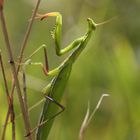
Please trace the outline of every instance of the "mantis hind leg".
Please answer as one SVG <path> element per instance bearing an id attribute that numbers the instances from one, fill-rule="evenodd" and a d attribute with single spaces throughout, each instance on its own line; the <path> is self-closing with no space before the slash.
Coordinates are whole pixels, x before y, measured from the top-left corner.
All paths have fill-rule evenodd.
<path id="1" fill-rule="evenodd" d="M 48 61 L 47 52 L 46 45 L 44 44 L 42 45 L 34 51 L 32 51 L 34 52 L 30 54 L 24 61 L 25 65 L 31 64 L 30 63 L 31 59 L 36 53 L 37 55 L 37 52 L 43 49 L 44 51 L 44 55 L 45 65 L 44 67 L 43 63 L 41 64 L 41 63 L 37 65 L 41 65 L 41 67 L 42 67 L 45 73 L 47 73 L 49 70 L 49 66 Z"/>
<path id="2" fill-rule="evenodd" d="M 58 74 L 59 72 L 59 68 L 56 68 L 50 71 L 49 70 L 48 58 L 47 53 L 46 45 L 42 44 L 44 45 L 42 45 L 32 53 L 25 59 L 23 63 L 21 63 L 19 64 L 24 66 L 22 67 L 26 67 L 28 65 L 33 65 L 40 66 L 41 67 L 43 71 L 46 76 L 54 76 Z M 44 58 L 45 64 L 44 64 L 41 62 L 31 62 L 31 58 L 35 55 L 41 50 L 43 49 L 44 51 Z"/>
<path id="3" fill-rule="evenodd" d="M 47 95 L 43 96 L 47 99 L 45 100 L 48 100 L 57 105 L 61 110 L 59 111 L 51 117 L 46 120 L 43 121 L 34 128 L 27 134 L 24 136 L 26 137 L 30 136 L 35 130 L 42 126 L 56 117 L 62 113 L 65 109 L 66 108 L 54 99 Z"/>
<path id="4" fill-rule="evenodd" d="M 63 65 L 60 65 L 52 70 L 49 70 L 48 58 L 47 53 L 46 45 L 42 44 L 44 45 L 42 45 L 32 53 L 25 59 L 24 63 L 19 64 L 24 66 L 22 67 L 26 67 L 28 65 L 33 65 L 40 66 L 41 67 L 43 71 L 46 76 L 55 76 L 59 73 L 63 66 Z M 44 51 L 44 55 L 45 65 L 41 62 L 31 62 L 31 58 L 36 54 L 37 54 L 37 52 L 41 50 L 42 48 Z M 74 45 L 76 43 L 75 41 Z M 61 63 L 63 64 L 63 62 Z"/>
<path id="5" fill-rule="evenodd" d="M 39 123 L 39 127 L 43 125 L 49 121 L 53 119 L 60 114 L 65 110 L 65 107 L 58 102 L 53 98 L 47 95 L 45 96 L 46 100 L 48 100 L 57 105 L 61 110 L 59 111 L 58 112 L 48 119 L 42 122 L 41 123 L 40 125 Z"/>

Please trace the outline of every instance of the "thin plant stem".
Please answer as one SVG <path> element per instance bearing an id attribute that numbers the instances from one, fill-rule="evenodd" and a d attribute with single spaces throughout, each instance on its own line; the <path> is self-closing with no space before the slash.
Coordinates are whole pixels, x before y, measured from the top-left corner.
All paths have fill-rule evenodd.
<path id="1" fill-rule="evenodd" d="M 3 126 L 2 137 L 1 135 L 1 140 L 5 140 L 5 138 L 6 130 L 9 118 L 9 117 L 10 116 L 6 115 L 5 121 Z M 7 114 L 11 114 L 10 113 L 10 106 L 9 106 Z"/>
<path id="2" fill-rule="evenodd" d="M 40 4 L 41 0 L 38 0 L 34 11 L 33 12 L 32 17 L 31 15 L 31 19 L 29 23 L 26 31 L 25 36 L 23 40 L 22 46 L 20 52 L 19 59 L 18 57 L 18 62 L 19 64 L 22 62 L 24 51 L 27 45 L 27 42 L 31 31 L 32 25 L 33 27 L 33 22 L 35 18 L 38 8 Z M 11 95 L 12 96 L 13 96 L 15 85 L 15 81 L 14 81 L 12 86 Z M 18 74 L 20 67 L 20 65 L 19 66 L 18 64 L 17 70 L 17 74 Z"/>
<path id="3" fill-rule="evenodd" d="M 21 110 L 23 118 L 26 131 L 26 133 L 30 132 L 30 123 L 28 118 L 27 117 L 26 111 L 24 105 L 24 103 L 22 99 L 22 95 L 19 82 L 16 70 L 16 68 L 14 60 L 12 51 L 12 47 L 11 47 L 8 35 L 8 33 L 7 29 L 4 15 L 3 10 L 1 7 L 0 11 L 0 15 L 2 27 L 3 34 L 5 39 L 6 46 L 9 59 L 10 64 L 14 79 L 17 92 L 19 101 L 20 103 Z M 27 138 L 30 140 L 32 140 L 32 136 L 31 135 Z"/>
<path id="4" fill-rule="evenodd" d="M 5 73 L 3 62 L 1 54 L 1 50 L 0 52 L 0 63 L 2 71 L 4 81 L 6 93 L 7 98 L 8 102 L 9 105 L 10 103 L 10 96 L 8 88 L 8 86 Z"/>
<path id="5" fill-rule="evenodd" d="M 12 100 L 11 109 L 11 115 L 12 129 L 12 140 L 16 140 L 15 126 L 15 114 L 14 109 L 13 102 Z"/>
<path id="6" fill-rule="evenodd" d="M 19 59 L 18 60 L 20 64 L 22 61 L 24 51 L 26 47 L 27 42 L 30 34 L 34 19 L 36 15 L 38 8 L 40 4 L 41 0 L 38 0 L 34 11 L 33 12 L 32 16 L 27 28 L 23 42 L 23 44 L 20 51 Z M 14 90 L 15 86 L 15 82 L 13 82 L 11 93 L 11 99 L 13 99 Z M 6 116 L 7 117 L 5 118 L 9 118 L 10 112 L 9 110 L 11 109 L 9 108 Z M 17 74 L 18 74 L 20 67 L 20 65 L 18 65 L 17 70 Z M 7 121 L 4 122 L 7 122 L 7 123 L 4 124 L 7 125 L 8 124 L 8 120 L 8 119 L 7 120 Z"/>
<path id="7" fill-rule="evenodd" d="M 38 106 L 43 102 L 45 101 L 45 98 L 42 99 L 29 108 L 28 107 L 28 112 L 32 111 L 32 110 Z M 15 120 L 17 120 L 20 116 L 21 118 L 21 112 L 20 114 L 16 116 Z"/>
<path id="8" fill-rule="evenodd" d="M 27 100 L 28 102 L 27 97 L 27 92 L 26 81 L 25 68 L 27 66 L 23 66 L 23 99 L 26 111 L 26 112 L 29 118 L 28 107 L 28 103 Z"/>
<path id="9" fill-rule="evenodd" d="M 18 57 L 18 62 L 19 64 L 22 62 L 23 54 L 27 44 L 28 39 L 30 34 L 34 19 L 36 15 L 38 8 L 40 4 L 41 0 L 38 0 L 34 11 L 33 12 L 31 19 L 28 25 L 27 30 L 25 34 L 25 35 L 22 46 L 20 52 L 19 59 Z M 13 82 L 11 93 L 11 98 L 13 98 L 13 95 L 15 87 L 15 82 Z M 17 74 L 18 74 L 20 67 L 20 65 L 19 66 L 18 64 L 17 70 Z M 8 113 L 7 115 L 9 115 Z"/>
<path id="10" fill-rule="evenodd" d="M 2 73 L 4 81 L 6 93 L 8 103 L 9 109 L 10 107 L 9 111 L 11 112 L 11 116 L 12 128 L 12 140 L 15 140 L 15 122 L 14 119 L 15 121 L 14 116 L 15 118 L 14 112 L 13 103 L 10 97 L 9 90 L 8 91 L 8 86 L 5 73 L 3 62 L 1 54 L 1 51 L 0 53 L 0 63 L 2 71 Z M 5 136 L 7 125 L 5 125 L 8 121 L 8 117 L 7 116 L 4 124 L 4 126 L 1 139 L 2 140 L 6 139 L 5 138 Z"/>
<path id="11" fill-rule="evenodd" d="M 31 19 L 28 25 L 26 33 L 25 32 L 25 37 L 24 37 L 22 46 L 20 52 L 19 59 L 19 63 L 22 61 L 24 51 L 26 47 L 28 39 L 29 39 L 30 31 L 31 33 L 31 28 L 32 28 L 35 17 L 41 1 L 42 0 L 38 0 L 34 11 L 33 12 Z M 19 65 L 17 71 L 19 71 L 20 65 Z"/>

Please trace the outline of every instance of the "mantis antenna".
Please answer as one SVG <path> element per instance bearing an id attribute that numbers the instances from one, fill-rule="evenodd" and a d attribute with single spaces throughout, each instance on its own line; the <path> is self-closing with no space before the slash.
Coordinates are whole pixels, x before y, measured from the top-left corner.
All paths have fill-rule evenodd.
<path id="1" fill-rule="evenodd" d="M 97 24 L 95 22 L 96 27 L 102 25 L 103 25 L 110 22 L 118 17 L 116 16 L 114 17 L 113 17 L 109 19 Z"/>

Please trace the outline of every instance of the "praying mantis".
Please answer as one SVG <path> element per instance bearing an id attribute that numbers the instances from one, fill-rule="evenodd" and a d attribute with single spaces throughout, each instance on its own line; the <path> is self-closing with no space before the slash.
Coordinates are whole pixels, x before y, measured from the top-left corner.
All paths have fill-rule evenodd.
<path id="1" fill-rule="evenodd" d="M 50 12 L 52 13 L 41 14 L 37 14 L 36 20 L 37 19 L 43 20 L 48 18 L 49 17 L 56 17 L 56 25 L 54 30 L 52 33 L 55 43 L 55 47 L 56 55 L 61 56 L 69 52 L 70 51 L 72 51 L 70 55 L 56 68 L 50 71 L 49 72 L 48 67 L 44 68 L 44 71 L 47 76 L 52 76 L 54 77 L 50 83 L 44 88 L 43 87 L 42 93 L 43 93 L 46 100 L 43 107 L 40 117 L 38 126 L 37 127 L 36 136 L 36 140 L 47 140 L 48 136 L 54 120 L 54 117 L 61 113 L 64 109 L 64 107 L 59 103 L 61 100 L 64 93 L 65 88 L 67 84 L 68 79 L 69 79 L 73 64 L 84 49 L 89 41 L 91 37 L 93 32 L 99 24 L 97 24 L 90 18 L 87 19 L 88 27 L 86 33 L 82 36 L 73 41 L 72 43 L 63 49 L 61 49 L 61 40 L 62 20 L 62 15 L 58 12 Z M 56 106 L 56 105 L 60 107 L 62 111 L 58 111 L 58 109 Z M 42 64 L 38 64 L 41 65 L 42 67 Z M 43 46 L 44 48 L 46 47 L 44 46 Z M 27 136 L 29 135 L 28 133 Z"/>

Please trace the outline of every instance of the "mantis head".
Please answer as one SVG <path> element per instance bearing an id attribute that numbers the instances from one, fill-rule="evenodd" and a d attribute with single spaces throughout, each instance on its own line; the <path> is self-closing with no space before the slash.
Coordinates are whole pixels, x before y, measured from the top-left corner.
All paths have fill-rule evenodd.
<path id="1" fill-rule="evenodd" d="M 89 29 L 94 30 L 95 30 L 97 26 L 103 25 L 110 22 L 111 21 L 115 18 L 117 17 L 114 17 L 110 19 L 97 24 L 90 18 L 87 19 L 88 23 Z"/>
<path id="2" fill-rule="evenodd" d="M 94 30 L 96 29 L 96 23 L 90 18 L 87 19 L 87 20 L 89 28 L 89 29 Z"/>

